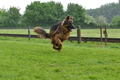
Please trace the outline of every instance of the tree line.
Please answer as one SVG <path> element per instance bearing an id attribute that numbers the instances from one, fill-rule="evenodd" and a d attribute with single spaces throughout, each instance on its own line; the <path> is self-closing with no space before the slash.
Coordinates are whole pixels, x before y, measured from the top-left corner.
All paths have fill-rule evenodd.
<path id="1" fill-rule="evenodd" d="M 108 25 L 107 19 L 104 15 L 96 16 L 95 18 L 94 13 L 93 15 L 94 11 L 95 10 L 90 10 L 86 11 L 83 7 L 83 6 L 77 4 L 71 3 L 68 4 L 67 9 L 65 12 L 63 9 L 63 5 L 59 2 L 49 1 L 51 2 L 46 2 L 34 1 L 33 3 L 32 1 L 30 5 L 27 5 L 26 9 L 24 13 L 25 14 L 20 14 L 20 8 L 16 7 L 11 7 L 7 10 L 3 8 L 1 9 L 0 10 L 0 27 L 29 27 L 27 26 L 34 27 L 38 26 L 45 27 L 50 27 L 59 21 L 63 20 L 65 17 L 69 15 L 74 17 L 74 22 L 75 26 L 77 26 L 79 25 L 86 28 L 95 28 L 101 25 Z M 111 26 L 116 26 L 117 23 L 117 27 L 120 27 L 118 22 L 120 21 L 120 17 L 119 19 L 116 19 L 120 16 L 118 14 L 117 17 L 113 18 L 112 24 L 109 26 L 113 25 Z M 91 12 L 93 11 L 93 13 Z"/>
<path id="2" fill-rule="evenodd" d="M 101 18 L 104 18 L 101 22 L 105 23 L 113 27 L 120 27 L 120 0 L 119 3 L 110 3 L 103 5 L 99 8 L 95 9 L 90 9 L 86 11 L 88 15 L 93 16 L 95 18 L 97 18 L 97 20 Z"/>

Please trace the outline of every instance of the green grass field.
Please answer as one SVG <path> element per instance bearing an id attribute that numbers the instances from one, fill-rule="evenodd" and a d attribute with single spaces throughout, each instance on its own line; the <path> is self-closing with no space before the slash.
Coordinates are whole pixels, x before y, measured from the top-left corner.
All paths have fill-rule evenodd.
<path id="1" fill-rule="evenodd" d="M 4 37 L 0 37 L 0 80 L 119 80 L 120 78 L 120 44 L 118 43 L 108 43 L 108 45 L 106 48 L 103 44 L 101 47 L 100 43 L 92 42 L 77 44 L 77 42 L 72 42 L 66 41 L 64 42 L 62 52 L 58 52 L 58 51 L 52 49 L 52 46 L 49 39 L 45 40 L 39 39 L 33 39 L 33 37 L 30 41 L 26 38 L 20 38 Z"/>
<path id="2" fill-rule="evenodd" d="M 100 30 L 98 29 L 81 29 L 81 36 L 84 37 L 100 37 Z M 28 30 L 26 29 L 0 29 L 0 33 L 4 33 L 15 34 L 28 34 Z M 120 29 L 107 29 L 108 37 L 109 38 L 120 38 Z M 71 36 L 77 36 L 77 30 L 76 29 L 71 32 Z M 36 34 L 32 31 L 34 30 L 32 29 L 30 30 L 31 34 Z M 49 32 L 49 29 L 46 29 L 47 32 Z M 104 35 L 103 36 L 104 38 Z"/>

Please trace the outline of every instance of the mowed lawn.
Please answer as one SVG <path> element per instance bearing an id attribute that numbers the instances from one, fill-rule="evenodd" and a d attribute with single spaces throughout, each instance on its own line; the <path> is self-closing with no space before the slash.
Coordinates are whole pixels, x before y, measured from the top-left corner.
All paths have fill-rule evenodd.
<path id="1" fill-rule="evenodd" d="M 45 40 L 39 39 L 31 39 L 30 41 L 26 38 L 20 38 L 4 37 L 0 37 L 0 80 L 119 80 L 120 78 L 120 44 L 118 43 L 108 43 L 108 46 L 105 47 L 103 44 L 101 47 L 100 43 L 92 42 L 77 44 L 77 42 L 72 42 L 66 41 L 64 42 L 62 52 L 58 52 L 58 51 L 52 49 L 52 46 L 49 39 Z"/>
<path id="2" fill-rule="evenodd" d="M 100 29 L 81 29 L 81 36 L 84 37 L 100 37 Z M 1 33 L 8 34 L 28 34 L 28 29 L 0 29 L 0 35 Z M 120 29 L 107 29 L 108 37 L 109 38 L 120 38 Z M 73 31 L 72 29 L 71 36 L 77 36 L 77 29 L 74 29 Z M 32 36 L 32 34 L 36 35 L 37 34 L 33 32 L 33 28 L 30 29 L 30 33 Z M 44 29 L 48 32 L 49 32 L 49 29 Z M 103 28 L 103 30 L 104 30 L 104 29 Z M 103 36 L 104 38 L 104 35 Z"/>

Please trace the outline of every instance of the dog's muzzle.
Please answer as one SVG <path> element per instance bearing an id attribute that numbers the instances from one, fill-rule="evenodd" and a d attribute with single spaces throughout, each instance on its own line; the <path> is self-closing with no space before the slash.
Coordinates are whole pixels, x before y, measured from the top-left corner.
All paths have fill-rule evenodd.
<path id="1" fill-rule="evenodd" d="M 73 25 L 75 24 L 71 24 L 68 28 L 71 32 L 72 30 L 73 29 L 77 28 Z"/>
<path id="2" fill-rule="evenodd" d="M 74 29 L 76 28 L 74 25 L 74 24 L 71 25 L 73 30 Z"/>

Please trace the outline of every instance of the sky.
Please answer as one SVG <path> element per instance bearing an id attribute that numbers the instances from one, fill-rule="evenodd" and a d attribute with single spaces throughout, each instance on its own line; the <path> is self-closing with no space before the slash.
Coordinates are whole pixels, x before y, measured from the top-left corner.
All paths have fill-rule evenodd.
<path id="1" fill-rule="evenodd" d="M 64 10 L 67 9 L 67 5 L 70 3 L 73 3 L 78 4 L 82 6 L 84 7 L 82 8 L 89 9 L 93 9 L 98 8 L 102 5 L 114 2 L 114 3 L 118 3 L 120 1 L 118 0 L 70 0 L 72 1 L 64 0 L 0 0 L 0 8 L 10 9 L 9 8 L 11 7 L 9 6 L 19 7 L 20 9 L 20 13 L 23 14 L 27 5 L 28 5 L 32 2 L 36 1 L 45 2 L 53 1 L 57 2 L 61 2 L 62 6 L 63 4 Z"/>

